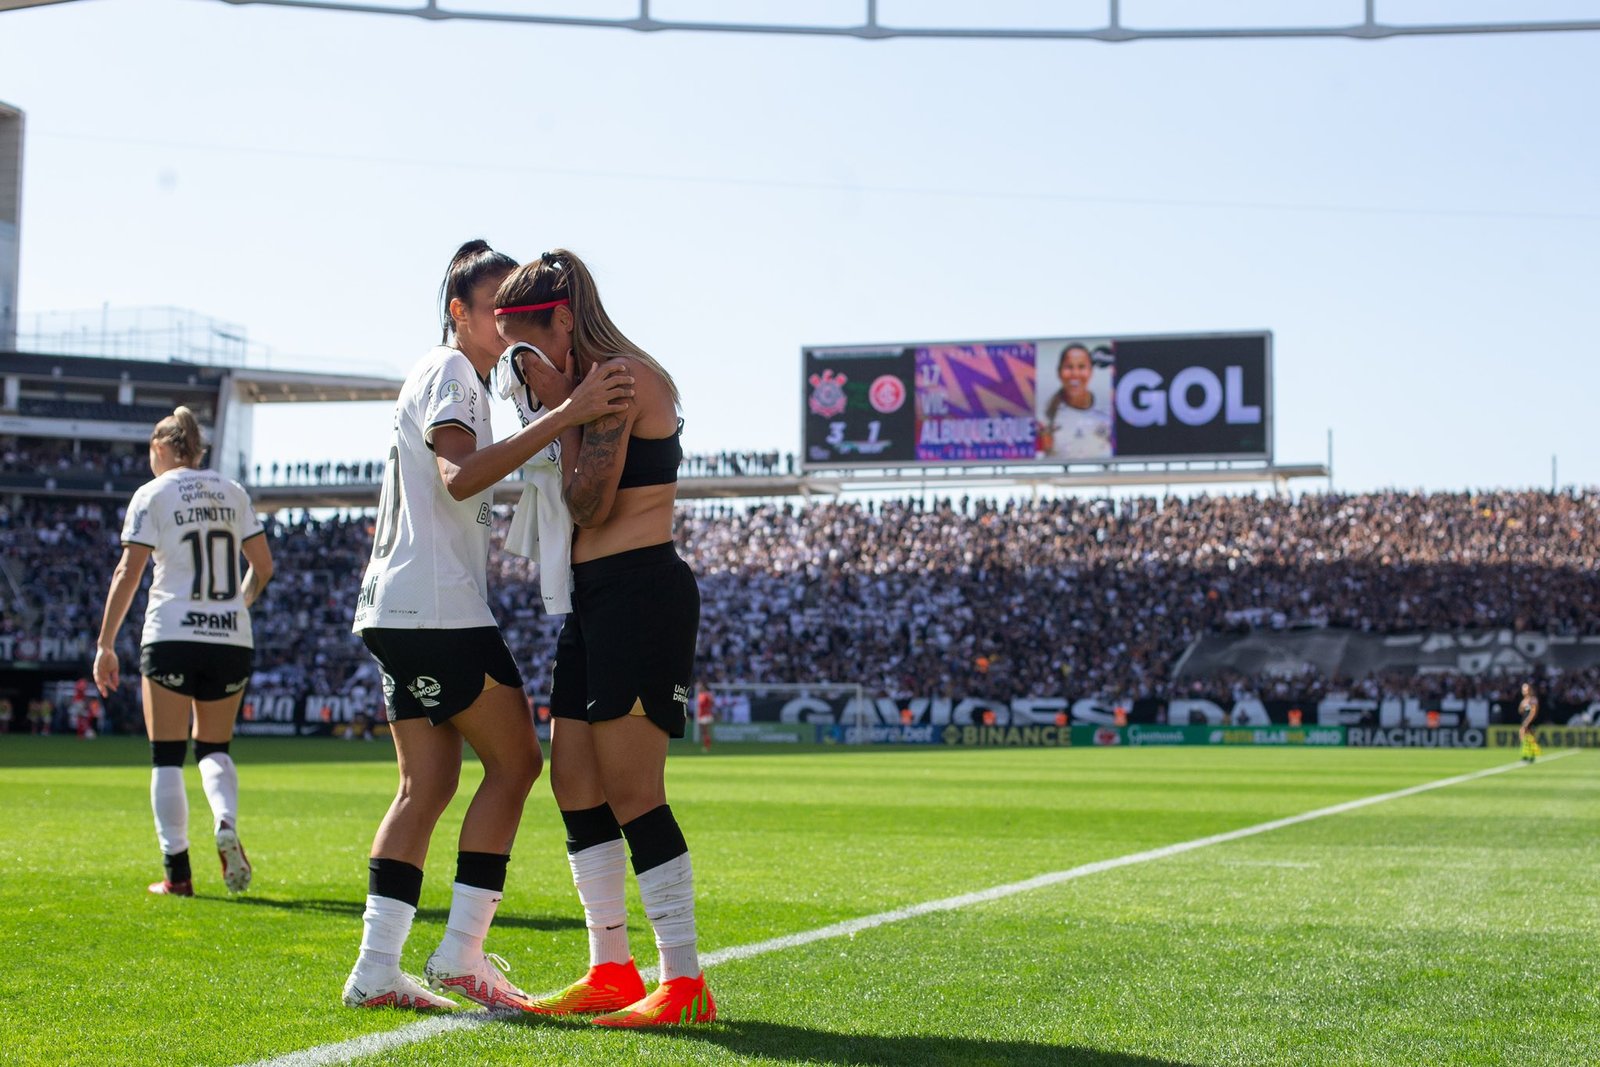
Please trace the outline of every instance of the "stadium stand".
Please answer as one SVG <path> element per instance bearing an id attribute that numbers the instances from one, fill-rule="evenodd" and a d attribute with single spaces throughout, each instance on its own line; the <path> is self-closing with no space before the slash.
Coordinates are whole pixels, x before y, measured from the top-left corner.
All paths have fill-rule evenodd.
<path id="1" fill-rule="evenodd" d="M 122 443 L 87 441 L 75 442 L 61 439 L 0 436 L 0 474 L 63 476 L 84 475 L 119 478 L 129 476 L 145 479 L 149 477 L 147 450 L 143 445 Z"/>
<path id="2" fill-rule="evenodd" d="M 1497 627 L 1571 635 L 1600 633 L 1600 579 L 1592 567 L 1600 546 L 1600 501 L 1588 494 L 1389 492 L 1349 496 L 1069 499 L 1009 503 L 970 498 L 874 503 L 703 505 L 678 513 L 678 543 L 699 578 L 703 596 L 699 681 L 751 683 L 851 679 L 875 695 L 982 696 L 996 699 L 1066 693 L 1122 699 L 1187 695 L 1171 676 L 1175 658 L 1201 633 L 1337 627 L 1367 633 Z M 349 629 L 352 606 L 370 544 L 370 518 L 352 514 L 325 519 L 275 517 L 267 524 L 280 574 L 256 615 L 258 686 L 328 693 L 361 692 L 376 708 L 377 678 L 366 651 Z M 7 605 L 5 627 L 38 618 L 45 633 L 92 635 L 117 548 L 119 507 L 30 500 L 17 509 L 0 508 L 0 539 L 8 564 L 28 575 L 24 602 Z M 1333 678 L 1309 675 L 1212 678 L 1204 690 L 1313 699 L 1332 688 L 1358 695 L 1510 698 L 1515 679 L 1410 675 Z M 532 562 L 494 550 L 491 556 L 492 603 L 537 700 L 547 692 L 557 624 L 539 609 Z M 1550 699 L 1568 704 L 1600 700 L 1600 671 L 1584 669 L 1546 680 Z M 123 664 L 137 663 L 137 624 L 121 634 Z"/>
<path id="3" fill-rule="evenodd" d="M 19 400 L 18 414 L 27 417 L 82 420 L 142 424 L 152 424 L 171 412 L 171 406 L 162 405 L 28 398 Z"/>
<path id="4" fill-rule="evenodd" d="M 375 484 L 382 473 L 383 459 L 379 458 L 365 460 L 285 463 L 274 462 L 254 464 L 252 486 Z M 749 476 L 794 476 L 797 470 L 797 458 L 795 453 L 765 452 L 730 452 L 685 454 L 679 472 L 685 477 L 710 478 L 729 478 Z"/>

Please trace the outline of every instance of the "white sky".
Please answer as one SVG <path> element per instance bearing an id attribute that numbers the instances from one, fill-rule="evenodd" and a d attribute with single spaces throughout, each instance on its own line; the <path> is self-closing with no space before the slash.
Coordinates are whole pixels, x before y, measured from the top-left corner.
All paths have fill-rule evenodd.
<path id="1" fill-rule="evenodd" d="M 520 259 L 563 245 L 587 258 L 617 323 L 673 370 L 685 396 L 687 449 L 799 448 L 801 344 L 1260 329 L 1275 331 L 1276 458 L 1320 462 L 1332 427 L 1340 488 L 1547 486 L 1556 453 L 1563 483 L 1600 484 L 1594 408 L 1600 389 L 1600 124 L 1600 33 L 1334 41 L 1141 42 L 895 41 L 671 33 L 454 23 L 181 0 L 91 0 L 0 14 L 0 98 L 27 112 L 21 287 L 22 316 L 53 309 L 174 304 L 245 325 L 281 367 L 403 373 L 438 336 L 434 294 L 454 247 L 479 235 Z M 258 414 L 258 459 L 369 458 L 382 453 L 389 413 L 340 407 Z M 1600 16 L 1600 1 L 1460 2 L 1390 2 L 1397 18 L 1521 11 L 1540 17 Z M 679 2 L 657 15 L 731 14 L 775 4 Z M 1256 15 L 1291 4 L 1197 2 L 1189 8 Z M 1348 15 L 1355 2 L 1293 4 Z"/>

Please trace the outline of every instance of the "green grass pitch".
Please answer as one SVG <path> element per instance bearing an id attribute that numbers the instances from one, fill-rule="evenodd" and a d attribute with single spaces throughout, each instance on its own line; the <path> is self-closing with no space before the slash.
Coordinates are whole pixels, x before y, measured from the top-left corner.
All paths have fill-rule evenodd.
<path id="1" fill-rule="evenodd" d="M 703 1029 L 639 1034 L 533 1020 L 484 1023 L 357 1060 L 394 1067 L 417 1064 L 1077 1064 L 1107 1067 L 1193 1065 L 1600 1064 L 1600 753 L 1583 753 L 996 900 L 722 964 L 709 972 L 722 1020 Z M 240 739 L 241 833 L 257 871 L 251 892 L 229 899 L 208 849 L 210 819 L 192 762 L 188 765 L 197 900 L 150 898 L 143 886 L 160 874 L 148 803 L 147 746 L 127 739 L 0 738 L 0 1064 L 246 1064 L 410 1025 L 415 1015 L 342 1009 L 337 998 L 359 941 L 367 846 L 395 786 L 388 744 Z M 669 792 L 695 858 L 702 951 L 741 945 L 1196 838 L 1501 764 L 1506 752 L 1164 749 L 991 751 L 726 749 L 706 757 L 684 748 L 669 760 Z M 541 781 L 525 815 L 505 900 L 488 946 L 512 961 L 512 978 L 533 992 L 574 979 L 586 963 L 585 940 L 554 805 Z M 417 972 L 444 928 L 458 826 L 477 768 L 469 762 L 460 799 L 440 825 L 405 965 Z M 641 965 L 656 958 L 630 879 L 630 934 Z"/>

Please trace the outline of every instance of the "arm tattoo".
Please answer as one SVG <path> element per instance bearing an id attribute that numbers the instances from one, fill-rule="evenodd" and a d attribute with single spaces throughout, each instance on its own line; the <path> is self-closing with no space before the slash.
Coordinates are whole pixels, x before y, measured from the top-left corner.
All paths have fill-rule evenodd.
<path id="1" fill-rule="evenodd" d="M 583 427 L 582 441 L 574 467 L 573 477 L 566 490 L 568 507 L 574 519 L 581 525 L 590 521 L 603 505 L 607 492 L 613 489 L 620 473 L 620 456 L 626 445 L 626 421 L 622 415 L 606 415 Z"/>

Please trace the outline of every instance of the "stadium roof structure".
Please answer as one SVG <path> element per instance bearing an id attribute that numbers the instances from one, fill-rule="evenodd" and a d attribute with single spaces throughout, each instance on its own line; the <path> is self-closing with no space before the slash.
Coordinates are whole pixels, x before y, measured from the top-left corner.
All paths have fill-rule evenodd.
<path id="1" fill-rule="evenodd" d="M 1501 14 L 1491 7 L 1488 17 L 1447 21 L 1407 21 L 1402 3 L 1362 0 L 1362 18 L 1349 19 L 1350 4 L 1334 0 L 1294 5 L 1277 16 L 1282 22 L 1262 25 L 1229 20 L 1228 4 L 1190 2 L 1181 20 L 1160 23 L 1146 15 L 1138 21 L 1127 20 L 1123 0 L 1097 0 L 1072 6 L 1048 23 L 1038 19 L 1003 25 L 984 13 L 982 3 L 970 3 L 970 17 L 952 25 L 916 21 L 915 9 L 899 5 L 895 22 L 881 19 L 878 0 L 858 0 L 860 17 L 822 21 L 782 21 L 767 14 L 759 0 L 737 0 L 718 9 L 749 13 L 744 19 L 660 19 L 651 12 L 651 0 L 638 0 L 634 15 L 606 17 L 593 14 L 594 4 L 576 0 L 553 4 L 548 0 L 500 0 L 474 8 L 473 1 L 427 0 L 411 4 L 386 3 L 381 0 L 222 0 L 233 5 L 259 4 L 371 14 L 400 15 L 438 21 L 460 20 L 621 29 L 643 32 L 679 31 L 852 37 L 869 41 L 896 38 L 1080 39 L 1114 43 L 1153 39 L 1292 38 L 1327 37 L 1372 40 L 1392 37 L 1600 30 L 1600 18 L 1530 19 L 1518 12 L 1523 0 L 1500 0 Z M 0 0 L 0 11 L 65 2 L 70 0 Z"/>
<path id="2" fill-rule="evenodd" d="M 404 381 L 399 378 L 240 368 L 230 370 L 239 399 L 246 403 L 365 402 L 395 401 Z"/>
<path id="3" fill-rule="evenodd" d="M 837 478 L 821 478 L 816 471 L 809 476 L 820 484 L 836 484 L 851 491 L 902 491 L 989 488 L 1006 485 L 1032 489 L 1053 488 L 1076 489 L 1158 485 L 1270 484 L 1281 491 L 1293 479 L 1330 477 L 1330 464 L 1280 464 L 1203 460 L 1180 461 L 1109 466 L 1085 465 L 1017 469 L 1004 467 L 922 471 L 918 470 L 851 471 Z"/>
<path id="4" fill-rule="evenodd" d="M 1026 489 L 1085 489 L 1127 486 L 1175 486 L 1265 483 L 1282 492 L 1292 479 L 1329 477 L 1330 467 L 1322 464 L 1258 465 L 1179 463 L 1118 470 L 1031 472 L 968 470 L 928 478 L 924 472 L 841 472 L 828 474 L 679 477 L 677 496 L 679 501 L 752 500 L 792 497 L 835 497 L 854 492 L 947 494 L 968 489 L 989 492 L 1006 487 Z M 251 486 L 252 498 L 260 510 L 273 511 L 288 508 L 370 508 L 376 506 L 380 486 L 375 483 Z M 495 485 L 496 504 L 515 504 L 521 496 L 522 484 L 512 478 Z"/>

